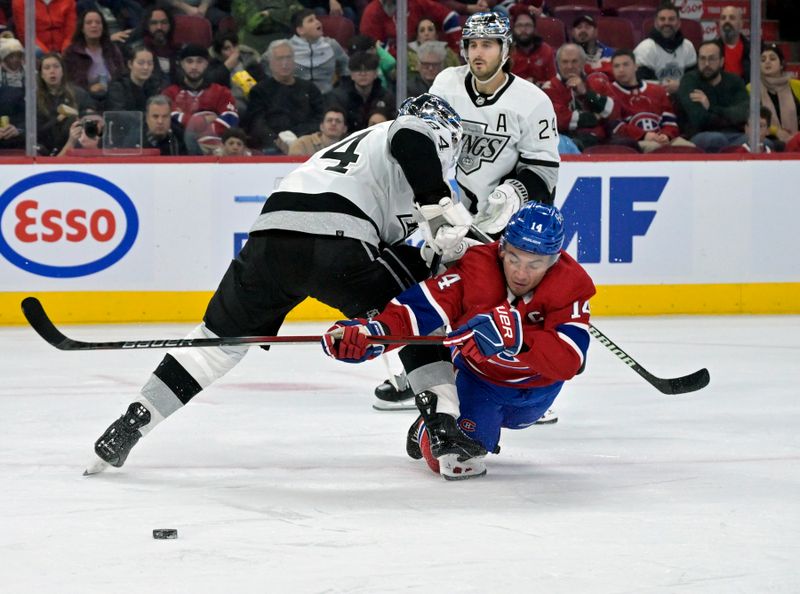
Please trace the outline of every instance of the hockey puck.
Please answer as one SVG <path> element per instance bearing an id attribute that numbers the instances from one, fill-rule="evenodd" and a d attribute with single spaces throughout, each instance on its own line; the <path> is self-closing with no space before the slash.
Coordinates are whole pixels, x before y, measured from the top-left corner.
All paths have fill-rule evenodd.
<path id="1" fill-rule="evenodd" d="M 153 539 L 177 539 L 178 536 L 177 529 L 153 529 Z"/>

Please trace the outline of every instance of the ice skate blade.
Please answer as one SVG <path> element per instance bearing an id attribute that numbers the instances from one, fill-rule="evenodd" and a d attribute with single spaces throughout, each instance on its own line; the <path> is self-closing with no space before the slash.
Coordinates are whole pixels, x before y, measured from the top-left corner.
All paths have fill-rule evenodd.
<path id="1" fill-rule="evenodd" d="M 399 411 L 418 410 L 414 402 L 414 398 L 413 397 L 409 399 L 397 401 L 387 401 L 376 398 L 374 401 L 372 406 L 375 410 L 384 412 Z"/>
<path id="2" fill-rule="evenodd" d="M 93 459 L 87 466 L 82 476 L 89 476 L 103 472 L 110 465 L 106 462 L 95 455 Z"/>
<path id="3" fill-rule="evenodd" d="M 441 476 L 446 480 L 455 481 L 476 478 L 486 475 L 487 471 L 485 464 L 482 457 L 477 457 L 462 461 L 458 461 L 457 454 L 446 454 L 438 457 Z"/>
<path id="4" fill-rule="evenodd" d="M 445 480 L 450 481 L 460 481 L 477 478 L 483 477 L 487 474 L 487 470 L 483 468 L 483 471 L 479 473 L 475 474 L 457 475 L 453 475 L 443 474 L 441 475 Z"/>

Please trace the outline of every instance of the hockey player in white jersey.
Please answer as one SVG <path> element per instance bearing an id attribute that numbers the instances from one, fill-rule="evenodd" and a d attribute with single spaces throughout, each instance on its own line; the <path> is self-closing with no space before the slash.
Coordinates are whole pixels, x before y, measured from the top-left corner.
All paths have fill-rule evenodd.
<path id="1" fill-rule="evenodd" d="M 415 226 L 414 213 L 436 250 L 445 253 L 460 245 L 469 228 L 470 217 L 460 204 L 453 202 L 446 176 L 455 161 L 462 137 L 460 118 L 444 100 L 427 94 L 405 101 L 397 119 L 354 133 L 335 145 L 322 150 L 287 176 L 266 202 L 249 235 L 248 241 L 229 267 L 208 306 L 202 323 L 188 336 L 194 338 L 276 334 L 290 310 L 310 296 L 345 313 L 349 317 L 362 317 L 381 310 L 390 299 L 428 276 L 429 270 L 418 249 L 403 242 Z M 219 348 L 175 349 L 169 351 L 126 411 L 95 443 L 95 457 L 86 474 L 122 465 L 138 440 L 239 362 L 249 347 L 223 347 Z"/>
<path id="2" fill-rule="evenodd" d="M 464 142 L 457 162 L 456 177 L 464 202 L 474 214 L 474 225 L 488 235 L 497 236 L 503 231 L 512 215 L 527 201 L 532 200 L 552 205 L 559 171 L 558 137 L 555 112 L 549 97 L 535 85 L 510 73 L 511 26 L 507 18 L 497 13 L 476 13 L 467 19 L 462 31 L 462 56 L 468 64 L 444 69 L 434 81 L 429 92 L 445 99 L 461 115 L 464 132 Z M 414 410 L 414 392 L 404 372 L 393 377 L 376 388 L 374 407 L 379 410 Z M 421 353 L 434 351 L 435 347 L 405 348 L 400 354 L 407 372 L 416 367 L 430 367 Z M 558 419 L 550 414 L 542 422 L 554 422 Z M 420 374 L 431 378 L 430 373 Z"/>

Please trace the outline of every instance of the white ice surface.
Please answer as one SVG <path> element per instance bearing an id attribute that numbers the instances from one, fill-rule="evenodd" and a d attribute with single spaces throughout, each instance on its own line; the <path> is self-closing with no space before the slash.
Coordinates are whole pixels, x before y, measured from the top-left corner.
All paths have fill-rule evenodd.
<path id="1" fill-rule="evenodd" d="M 377 413 L 370 408 L 372 390 L 387 374 L 381 361 L 355 367 L 326 359 L 316 346 L 277 346 L 268 353 L 254 349 L 237 368 L 144 438 L 123 468 L 92 477 L 81 476 L 94 440 L 122 412 L 161 357 L 162 351 L 59 353 L 25 328 L 0 329 L 0 593 L 263 593 L 496 592 L 593 593 L 800 592 L 800 317 L 755 317 L 598 319 L 596 324 L 655 374 L 675 377 L 707 365 L 713 380 L 707 389 L 685 396 L 662 396 L 594 341 L 585 374 L 567 384 L 557 402 L 559 424 L 503 433 L 501 454 L 489 458 L 486 478 L 449 484 L 404 454 L 404 438 L 413 413 Z M 67 334 L 90 340 L 183 336 L 191 326 L 67 326 Z M 178 540 L 154 541 L 153 528 L 178 528 Z M 323 325 L 286 325 L 284 334 L 316 333 Z"/>

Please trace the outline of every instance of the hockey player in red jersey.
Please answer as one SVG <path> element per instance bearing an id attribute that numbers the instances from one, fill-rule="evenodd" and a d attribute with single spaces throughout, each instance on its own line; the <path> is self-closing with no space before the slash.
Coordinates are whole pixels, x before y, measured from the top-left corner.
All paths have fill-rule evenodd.
<path id="1" fill-rule="evenodd" d="M 501 428 L 520 429 L 533 425 L 553 402 L 564 384 L 583 368 L 589 341 L 589 300 L 595 293 L 594 283 L 582 267 L 561 249 L 564 238 L 564 219 L 556 207 L 530 202 L 513 216 L 500 242 L 470 248 L 460 260 L 442 274 L 408 289 L 371 320 L 356 319 L 337 322 L 323 338 L 323 347 L 329 356 L 352 363 L 377 357 L 385 349 L 366 340 L 369 335 L 425 335 L 442 326 L 453 328 L 444 343 L 452 350 L 451 382 L 434 386 L 416 397 L 421 414 L 408 431 L 407 452 L 414 459 L 425 458 L 430 468 L 450 480 L 485 475 L 484 454 L 497 451 Z"/>

